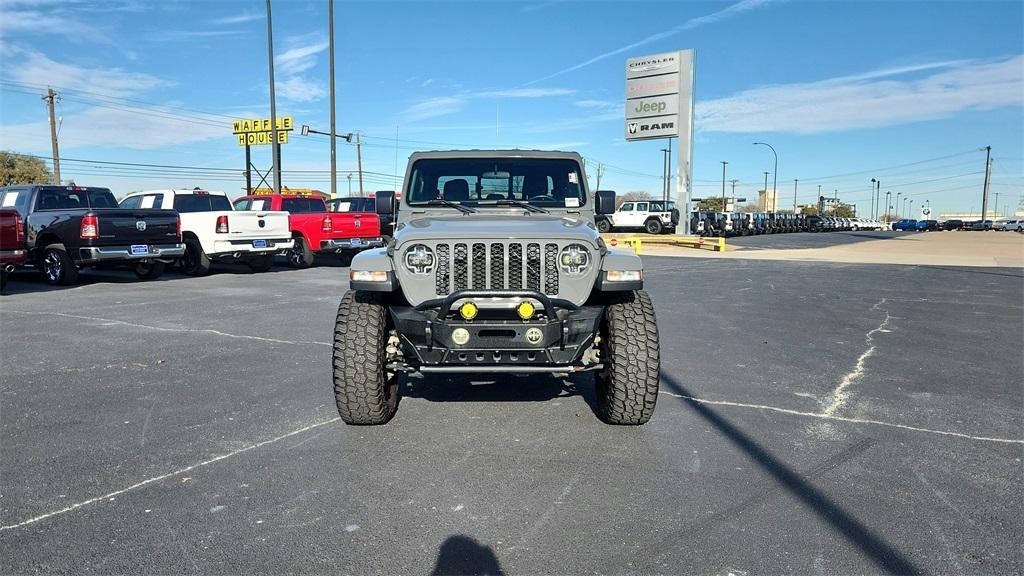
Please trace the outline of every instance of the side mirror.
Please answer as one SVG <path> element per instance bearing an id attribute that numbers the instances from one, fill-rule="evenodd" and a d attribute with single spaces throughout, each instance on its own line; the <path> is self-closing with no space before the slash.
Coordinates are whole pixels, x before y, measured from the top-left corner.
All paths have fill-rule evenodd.
<path id="1" fill-rule="evenodd" d="M 595 195 L 595 210 L 597 214 L 613 214 L 615 211 L 615 192 L 608 190 L 598 190 Z"/>
<path id="2" fill-rule="evenodd" d="M 379 191 L 375 193 L 375 212 L 380 215 L 392 215 L 395 211 L 395 191 Z"/>

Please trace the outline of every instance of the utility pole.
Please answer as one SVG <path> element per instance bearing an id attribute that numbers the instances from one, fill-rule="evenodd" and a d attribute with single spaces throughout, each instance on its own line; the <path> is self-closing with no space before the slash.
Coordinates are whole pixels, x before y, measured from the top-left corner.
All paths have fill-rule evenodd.
<path id="1" fill-rule="evenodd" d="M 357 156 L 358 177 L 359 183 L 359 191 L 360 197 L 364 197 L 363 178 L 363 174 L 361 160 L 361 144 L 360 133 L 357 131 L 355 134 L 356 138 Z"/>
<path id="2" fill-rule="evenodd" d="M 995 197 L 994 201 L 993 216 L 994 218 L 998 218 L 1000 216 L 998 210 L 998 198 L 1000 193 L 998 192 L 992 192 Z"/>
<path id="3" fill-rule="evenodd" d="M 985 177 L 983 189 L 983 193 L 981 213 L 981 219 L 983 223 L 986 218 L 987 209 L 991 172 L 991 146 L 987 146 L 983 149 L 986 150 L 986 164 Z"/>
<path id="4" fill-rule="evenodd" d="M 797 197 L 798 179 L 794 179 L 794 190 L 793 211 L 794 215 L 796 214 L 797 210 Z"/>
<path id="5" fill-rule="evenodd" d="M 280 194 L 281 186 L 280 145 L 278 142 L 278 132 L 276 124 L 276 113 L 274 67 L 271 5 L 270 0 L 266 0 L 268 51 L 270 99 L 272 154 L 273 188 L 275 194 Z"/>
<path id="6" fill-rule="evenodd" d="M 330 187 L 331 198 L 336 197 L 337 188 L 336 175 L 336 113 L 335 109 L 336 105 L 334 55 L 335 51 L 334 44 L 334 0 L 329 0 L 329 72 L 330 110 L 330 160 L 331 166 Z"/>
<path id="7" fill-rule="evenodd" d="M 900 219 L 900 215 L 902 211 L 902 206 L 900 198 L 903 192 L 898 192 L 896 196 L 895 217 L 897 220 Z"/>
<path id="8" fill-rule="evenodd" d="M 834 214 L 838 205 L 838 189 L 835 189 L 834 192 L 833 208 L 832 213 Z"/>
<path id="9" fill-rule="evenodd" d="M 891 191 L 887 191 L 886 196 L 886 205 L 885 218 L 887 223 L 890 222 L 889 214 L 891 207 Z"/>
<path id="10" fill-rule="evenodd" d="M 732 179 L 730 181 L 732 188 L 731 192 L 731 196 L 734 206 L 736 202 L 736 191 L 735 193 L 736 185 L 739 179 Z"/>
<path id="11" fill-rule="evenodd" d="M 601 179 L 603 175 L 604 169 L 603 164 L 599 163 L 596 171 L 597 175 L 596 182 L 596 190 L 600 190 Z"/>
<path id="12" fill-rule="evenodd" d="M 60 185 L 61 183 L 59 160 L 59 152 L 55 114 L 55 101 L 60 101 L 60 97 L 53 89 L 48 87 L 46 96 L 42 97 L 42 100 L 47 101 L 49 110 L 49 119 L 50 123 L 53 164 L 54 184 Z"/>
<path id="13" fill-rule="evenodd" d="M 881 198 L 880 191 L 881 183 L 880 185 L 880 178 L 877 182 L 877 190 L 875 202 L 874 206 L 875 206 L 873 215 L 871 219 L 877 220 L 879 211 L 879 205 Z"/>
<path id="14" fill-rule="evenodd" d="M 765 177 L 764 192 L 764 205 L 763 212 L 768 212 L 768 194 L 767 190 L 768 176 L 768 171 L 764 172 Z"/>
<path id="15" fill-rule="evenodd" d="M 348 196 L 351 197 L 352 191 L 352 175 L 350 171 L 347 175 L 348 185 Z"/>
<path id="16" fill-rule="evenodd" d="M 720 161 L 723 166 L 722 187 L 722 195 L 721 193 L 722 201 L 722 205 L 721 212 L 727 212 L 726 195 L 726 172 L 728 161 Z"/>

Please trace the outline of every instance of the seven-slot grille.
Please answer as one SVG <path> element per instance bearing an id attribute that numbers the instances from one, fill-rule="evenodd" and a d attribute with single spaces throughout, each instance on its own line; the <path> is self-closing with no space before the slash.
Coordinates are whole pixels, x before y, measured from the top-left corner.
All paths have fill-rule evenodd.
<path id="1" fill-rule="evenodd" d="M 557 262 L 559 247 L 554 243 L 478 243 L 438 243 L 435 249 L 437 260 L 435 287 L 436 294 L 443 296 L 455 291 L 466 289 L 527 289 L 557 296 L 559 289 L 559 272 Z"/>

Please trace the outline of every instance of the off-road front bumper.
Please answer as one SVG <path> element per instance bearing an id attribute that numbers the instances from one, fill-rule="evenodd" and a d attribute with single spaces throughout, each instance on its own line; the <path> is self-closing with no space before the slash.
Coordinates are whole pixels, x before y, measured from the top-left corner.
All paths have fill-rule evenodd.
<path id="1" fill-rule="evenodd" d="M 592 347 L 604 309 L 600 304 L 579 306 L 532 291 L 488 290 L 463 290 L 441 299 L 429 301 L 417 306 L 393 306 L 389 309 L 409 367 L 424 372 L 569 372 L 594 367 L 587 353 Z M 514 308 L 517 299 L 538 303 L 543 310 L 528 320 L 520 320 Z M 471 320 L 464 320 L 457 312 L 454 304 L 472 300 L 482 307 L 479 316 Z M 498 299 L 511 304 L 506 308 L 483 308 L 486 299 Z M 468 339 L 462 346 L 456 343 L 452 333 L 463 328 L 468 334 Z"/>

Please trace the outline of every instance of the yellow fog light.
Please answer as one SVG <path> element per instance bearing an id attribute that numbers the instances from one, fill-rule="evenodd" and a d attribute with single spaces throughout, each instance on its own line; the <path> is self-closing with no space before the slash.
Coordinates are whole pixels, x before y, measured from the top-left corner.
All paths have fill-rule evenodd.
<path id="1" fill-rule="evenodd" d="M 465 329 L 461 328 L 456 328 L 452 333 L 452 339 L 455 344 L 461 346 L 465 345 L 469 340 L 470 336 L 469 332 Z"/>
<path id="2" fill-rule="evenodd" d="M 533 317 L 535 311 L 535 307 L 529 301 L 524 301 L 519 303 L 516 310 L 521 319 L 528 320 Z"/>
<path id="3" fill-rule="evenodd" d="M 478 312 L 478 308 L 474 303 L 470 302 L 466 302 L 460 307 L 459 311 L 461 316 L 466 320 L 472 320 L 477 316 Z"/>

